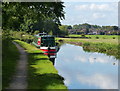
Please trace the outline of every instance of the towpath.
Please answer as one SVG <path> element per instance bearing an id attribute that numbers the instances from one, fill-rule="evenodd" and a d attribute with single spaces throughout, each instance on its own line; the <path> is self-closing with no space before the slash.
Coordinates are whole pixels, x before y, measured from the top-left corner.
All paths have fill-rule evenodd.
<path id="1" fill-rule="evenodd" d="M 16 46 L 18 49 L 20 53 L 20 56 L 16 67 L 16 71 L 15 75 L 14 75 L 12 80 L 10 84 L 8 89 L 25 89 L 23 90 L 27 89 L 27 54 L 23 48 L 17 44 L 18 43 L 13 42 Z"/>

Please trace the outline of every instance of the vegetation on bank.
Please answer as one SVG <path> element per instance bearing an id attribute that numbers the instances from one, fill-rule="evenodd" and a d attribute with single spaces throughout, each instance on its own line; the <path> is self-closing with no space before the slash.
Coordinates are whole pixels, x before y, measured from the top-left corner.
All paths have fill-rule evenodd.
<path id="1" fill-rule="evenodd" d="M 15 68 L 16 68 L 18 57 L 19 59 L 19 54 L 18 50 L 14 44 L 13 44 L 11 40 L 8 40 L 6 39 L 2 41 L 2 89 L 4 89 L 9 86 L 9 82 L 13 79 L 11 79 L 14 74 L 16 70 Z"/>
<path id="2" fill-rule="evenodd" d="M 81 46 L 83 46 L 83 49 L 88 52 L 95 52 L 106 53 L 108 55 L 112 55 L 116 57 L 118 59 L 120 59 L 119 55 L 120 53 L 119 51 L 120 47 L 118 41 L 119 40 L 109 39 L 78 39 L 64 38 L 56 38 L 56 40 L 62 40 L 67 43 L 73 44 Z"/>
<path id="3" fill-rule="evenodd" d="M 64 84 L 63 82 L 64 78 L 58 75 L 58 71 L 55 68 L 52 63 L 47 56 L 43 54 L 43 52 L 31 45 L 25 42 L 17 40 L 14 41 L 19 44 L 24 48 L 25 48 L 27 53 L 28 53 L 28 89 L 67 89 L 67 88 Z"/>
<path id="4" fill-rule="evenodd" d="M 66 42 L 70 42 L 81 43 L 79 42 L 84 43 L 88 43 L 86 42 L 95 43 L 99 43 L 112 44 L 118 45 L 120 43 L 118 41 L 120 40 L 118 38 L 114 39 L 90 39 L 76 38 L 56 38 L 56 40 L 60 40 L 60 39 L 65 41 Z"/>
<path id="5" fill-rule="evenodd" d="M 69 37 L 83 37 L 81 36 L 88 37 L 90 39 L 118 39 L 118 36 L 120 35 L 69 35 Z"/>

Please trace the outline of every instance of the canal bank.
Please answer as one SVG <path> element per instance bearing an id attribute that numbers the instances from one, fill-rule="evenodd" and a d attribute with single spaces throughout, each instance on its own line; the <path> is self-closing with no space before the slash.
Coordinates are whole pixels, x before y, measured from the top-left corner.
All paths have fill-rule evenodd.
<path id="1" fill-rule="evenodd" d="M 94 52 L 105 53 L 109 56 L 115 56 L 116 59 L 120 59 L 120 55 L 119 57 L 120 53 L 120 50 L 119 52 L 120 47 L 118 41 L 109 39 L 105 40 L 106 39 L 101 40 L 100 38 L 100 40 L 96 39 L 95 40 L 91 39 L 87 40 L 88 39 L 81 40 L 83 39 L 78 39 L 64 38 L 56 38 L 56 41 L 62 40 L 64 43 L 74 44 L 75 45 L 82 46 L 85 51 L 90 52 Z M 114 41 L 116 42 L 113 42 Z"/>
<path id="2" fill-rule="evenodd" d="M 28 76 L 27 80 L 28 84 L 28 89 L 67 89 L 67 88 L 64 84 L 63 82 L 64 78 L 62 76 L 58 75 L 58 71 L 55 68 L 52 63 L 47 56 L 43 54 L 44 53 L 33 46 L 25 42 L 17 40 L 14 41 L 17 43 L 25 49 L 28 54 Z"/>

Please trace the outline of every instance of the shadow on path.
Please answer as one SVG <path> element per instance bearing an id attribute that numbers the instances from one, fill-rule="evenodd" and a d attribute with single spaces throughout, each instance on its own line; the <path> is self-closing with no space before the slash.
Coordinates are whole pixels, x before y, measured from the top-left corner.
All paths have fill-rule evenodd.
<path id="1" fill-rule="evenodd" d="M 13 77 L 11 82 L 9 86 L 10 87 L 6 89 L 27 89 L 27 54 L 24 49 L 17 44 L 18 43 L 13 42 L 13 44 L 15 44 L 18 49 L 20 53 L 20 57 L 17 64 L 16 71 L 15 75 Z"/>

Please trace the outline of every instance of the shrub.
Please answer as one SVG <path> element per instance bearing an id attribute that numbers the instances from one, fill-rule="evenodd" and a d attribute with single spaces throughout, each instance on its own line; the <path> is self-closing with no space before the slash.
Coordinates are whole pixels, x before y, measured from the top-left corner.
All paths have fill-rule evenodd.
<path id="1" fill-rule="evenodd" d="M 17 38 L 17 40 L 21 40 L 27 42 L 28 43 L 32 42 L 33 38 L 33 36 L 23 31 L 10 31 L 10 34 L 12 38 L 16 40 Z"/>
<path id="2" fill-rule="evenodd" d="M 84 34 L 80 34 L 82 35 L 80 36 L 84 38 L 86 36 Z"/>
<path id="3" fill-rule="evenodd" d="M 112 38 L 115 39 L 115 37 Z"/>
<path id="4" fill-rule="evenodd" d="M 96 39 L 99 39 L 99 37 L 96 37 Z"/>
<path id="5" fill-rule="evenodd" d="M 38 34 L 40 31 L 39 32 L 38 30 L 34 32 L 34 35 Z"/>

